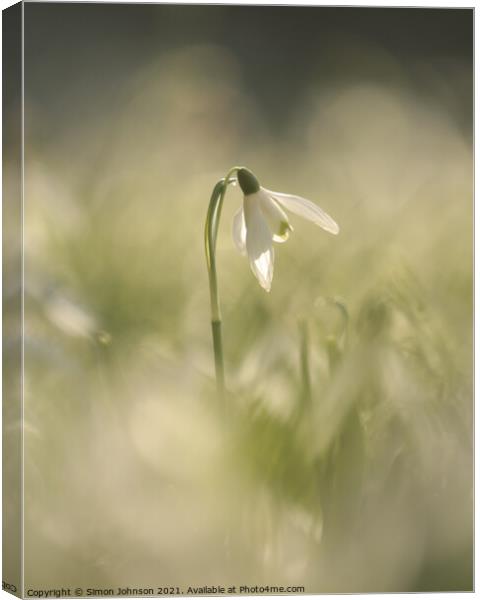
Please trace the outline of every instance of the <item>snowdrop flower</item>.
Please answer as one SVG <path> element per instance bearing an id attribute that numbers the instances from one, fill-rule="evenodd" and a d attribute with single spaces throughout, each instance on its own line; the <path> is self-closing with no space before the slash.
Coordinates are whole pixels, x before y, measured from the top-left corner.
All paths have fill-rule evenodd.
<path id="1" fill-rule="evenodd" d="M 289 222 L 285 209 L 314 223 L 334 235 L 338 234 L 339 228 L 337 224 L 332 218 L 316 205 L 310 201 L 301 197 L 272 191 L 260 186 L 254 174 L 246 168 L 240 168 L 237 173 L 238 183 L 244 195 L 243 206 L 234 216 L 233 225 L 233 238 L 238 250 L 243 254 L 248 256 L 252 270 L 263 289 L 270 292 L 273 275 L 274 259 L 273 242 L 284 243 L 289 237 L 290 233 L 293 229 Z"/>

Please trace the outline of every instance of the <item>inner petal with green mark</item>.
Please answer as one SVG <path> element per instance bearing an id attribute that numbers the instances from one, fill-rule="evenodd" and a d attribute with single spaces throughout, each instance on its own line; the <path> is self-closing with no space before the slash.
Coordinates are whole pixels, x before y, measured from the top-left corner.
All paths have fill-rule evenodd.
<path id="1" fill-rule="evenodd" d="M 279 228 L 275 233 L 274 231 L 273 240 L 280 243 L 286 241 L 289 237 L 290 231 L 294 230 L 293 229 L 291 225 L 287 222 L 286 221 L 282 221 Z"/>
<path id="2" fill-rule="evenodd" d="M 281 243 L 286 241 L 289 237 L 290 233 L 293 229 L 289 222 L 286 214 L 275 200 L 273 200 L 261 187 L 260 190 L 256 195 L 262 212 L 272 233 L 272 237 L 275 242 Z"/>

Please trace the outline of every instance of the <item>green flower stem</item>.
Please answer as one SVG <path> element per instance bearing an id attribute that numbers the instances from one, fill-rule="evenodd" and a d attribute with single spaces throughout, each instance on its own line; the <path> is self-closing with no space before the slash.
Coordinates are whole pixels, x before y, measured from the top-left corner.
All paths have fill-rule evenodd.
<path id="1" fill-rule="evenodd" d="M 218 288 L 216 264 L 216 245 L 219 223 L 227 186 L 237 180 L 231 176 L 241 167 L 233 167 L 227 174 L 225 178 L 219 180 L 212 191 L 205 224 L 205 234 L 204 239 L 210 291 L 211 319 L 217 390 L 219 397 L 223 399 L 225 392 L 225 382 L 224 365 L 222 341 L 222 326 Z"/>

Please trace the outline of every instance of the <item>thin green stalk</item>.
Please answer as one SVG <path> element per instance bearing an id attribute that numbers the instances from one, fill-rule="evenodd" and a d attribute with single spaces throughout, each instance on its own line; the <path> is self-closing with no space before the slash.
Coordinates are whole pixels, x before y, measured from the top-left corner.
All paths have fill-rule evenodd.
<path id="1" fill-rule="evenodd" d="M 206 217 L 204 242 L 209 280 L 211 312 L 211 321 L 216 378 L 218 395 L 222 399 L 225 393 L 225 381 L 224 364 L 222 340 L 222 325 L 218 287 L 216 264 L 216 244 L 221 213 L 226 190 L 229 184 L 235 181 L 231 176 L 241 167 L 234 167 L 227 173 L 226 177 L 218 181 L 212 192 Z"/>
<path id="2" fill-rule="evenodd" d="M 303 405 L 310 407 L 312 398 L 312 394 L 310 370 L 309 343 L 309 334 L 307 322 L 303 320 L 299 322 L 300 340 L 300 364 L 302 388 L 302 393 L 301 393 Z"/>

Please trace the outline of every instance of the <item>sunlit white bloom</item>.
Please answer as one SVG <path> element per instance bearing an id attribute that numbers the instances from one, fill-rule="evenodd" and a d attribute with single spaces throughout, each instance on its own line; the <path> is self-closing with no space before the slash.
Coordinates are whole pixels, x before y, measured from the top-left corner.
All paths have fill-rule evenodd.
<path id="1" fill-rule="evenodd" d="M 301 197 L 269 190 L 260 186 L 255 176 L 247 169 L 241 168 L 237 172 L 238 182 L 244 194 L 243 207 L 235 214 L 233 222 L 233 239 L 239 251 L 248 256 L 252 270 L 260 284 L 266 291 L 270 291 L 273 276 L 274 260 L 274 254 L 273 241 L 281 243 L 286 241 L 293 230 L 284 209 L 311 221 L 325 230 L 335 235 L 340 231 L 336 222 L 326 213 L 316 205 L 310 201 Z"/>

